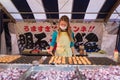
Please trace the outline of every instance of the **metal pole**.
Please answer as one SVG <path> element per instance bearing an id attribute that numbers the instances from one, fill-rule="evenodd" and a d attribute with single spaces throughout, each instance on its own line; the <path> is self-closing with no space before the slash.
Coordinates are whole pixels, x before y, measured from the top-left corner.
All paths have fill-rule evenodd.
<path id="1" fill-rule="evenodd" d="M 116 47 L 115 47 L 120 53 L 120 21 L 119 23 L 119 27 L 116 40 Z"/>
<path id="2" fill-rule="evenodd" d="M 2 9 L 0 9 L 0 55 L 1 53 L 1 36 L 3 28 L 3 21 L 2 23 L 3 18 Z"/>
<path id="3" fill-rule="evenodd" d="M 108 12 L 8 12 L 11 14 L 108 14 Z M 113 13 L 116 14 L 118 13 Z"/>

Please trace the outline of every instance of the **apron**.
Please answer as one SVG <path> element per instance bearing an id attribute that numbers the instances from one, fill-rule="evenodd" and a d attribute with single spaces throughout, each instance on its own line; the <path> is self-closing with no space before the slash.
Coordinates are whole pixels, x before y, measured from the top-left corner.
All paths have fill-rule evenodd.
<path id="1" fill-rule="evenodd" d="M 59 39 L 57 41 L 57 46 L 55 54 L 55 56 L 59 56 L 70 57 L 72 56 L 72 51 L 70 47 L 70 42 L 67 32 L 61 32 L 60 35 Z"/>

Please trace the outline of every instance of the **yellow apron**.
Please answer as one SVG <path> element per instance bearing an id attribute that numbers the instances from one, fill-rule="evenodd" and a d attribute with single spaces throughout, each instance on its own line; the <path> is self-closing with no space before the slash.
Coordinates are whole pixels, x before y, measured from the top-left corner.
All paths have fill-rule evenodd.
<path id="1" fill-rule="evenodd" d="M 57 46 L 55 54 L 55 56 L 59 56 L 70 57 L 72 56 L 72 51 L 70 47 L 70 42 L 67 32 L 61 32 L 60 35 L 59 39 L 57 41 Z"/>

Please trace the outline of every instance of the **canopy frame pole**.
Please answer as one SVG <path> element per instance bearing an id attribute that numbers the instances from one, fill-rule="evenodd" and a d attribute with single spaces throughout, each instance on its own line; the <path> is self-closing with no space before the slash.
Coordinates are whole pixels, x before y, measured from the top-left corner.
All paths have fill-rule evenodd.
<path id="1" fill-rule="evenodd" d="M 120 0 L 117 0 L 113 7 L 111 9 L 108 14 L 104 20 L 104 22 L 106 22 L 107 23 L 110 17 L 115 10 L 120 4 Z"/>

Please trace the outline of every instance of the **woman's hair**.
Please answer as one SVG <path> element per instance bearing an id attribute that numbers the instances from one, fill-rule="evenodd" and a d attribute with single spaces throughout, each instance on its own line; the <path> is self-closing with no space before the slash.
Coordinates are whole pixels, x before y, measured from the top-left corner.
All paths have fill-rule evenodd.
<path id="1" fill-rule="evenodd" d="M 73 38 L 72 37 L 72 32 L 70 27 L 69 18 L 65 15 L 64 15 L 60 18 L 59 23 L 62 21 L 65 21 L 67 23 L 67 27 L 66 31 L 70 40 L 70 41 L 74 42 Z M 59 39 L 61 31 L 62 31 L 60 27 L 60 23 L 58 26 L 59 27 L 58 30 L 58 35 L 57 39 Z"/>

